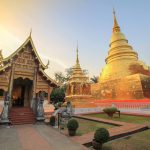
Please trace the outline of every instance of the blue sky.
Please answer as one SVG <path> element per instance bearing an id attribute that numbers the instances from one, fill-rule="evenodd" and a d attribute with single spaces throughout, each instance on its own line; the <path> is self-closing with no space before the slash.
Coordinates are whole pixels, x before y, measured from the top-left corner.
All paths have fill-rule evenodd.
<path id="1" fill-rule="evenodd" d="M 45 64 L 49 58 L 50 62 L 50 67 L 47 72 L 51 76 L 53 76 L 54 72 L 60 71 L 64 72 L 65 68 L 69 68 L 75 64 L 76 51 L 77 39 L 79 44 L 79 53 L 80 63 L 83 69 L 87 69 L 89 72 L 89 76 L 99 75 L 105 63 L 105 59 L 109 48 L 109 43 L 112 31 L 113 19 L 112 9 L 115 7 L 117 19 L 122 31 L 125 35 L 133 49 L 138 52 L 140 60 L 144 61 L 148 65 L 150 65 L 150 53 L 149 55 L 150 47 L 150 0 L 28 0 L 24 1 L 16 0 L 0 0 L 0 11 L 1 9 L 0 18 L 0 49 L 3 49 L 4 56 L 7 56 L 17 49 L 25 40 L 28 36 L 31 28 L 32 28 L 32 37 L 36 48 Z"/>

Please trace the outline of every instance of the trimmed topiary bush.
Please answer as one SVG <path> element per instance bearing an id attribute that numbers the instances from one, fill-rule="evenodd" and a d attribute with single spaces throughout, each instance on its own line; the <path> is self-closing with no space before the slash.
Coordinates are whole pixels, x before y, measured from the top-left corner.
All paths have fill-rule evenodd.
<path id="1" fill-rule="evenodd" d="M 67 125 L 68 131 L 70 136 L 74 136 L 76 133 L 76 131 L 79 126 L 79 124 L 77 120 L 76 119 L 72 119 L 68 121 Z"/>
<path id="2" fill-rule="evenodd" d="M 116 107 L 111 107 L 107 108 L 103 109 L 103 110 L 108 116 L 113 117 L 113 114 L 117 112 L 118 111 Z"/>
<path id="3" fill-rule="evenodd" d="M 104 143 L 108 141 L 109 137 L 109 133 L 107 129 L 103 128 L 98 128 L 95 133 L 94 136 L 95 141 L 99 142 L 100 143 Z"/>
<path id="4" fill-rule="evenodd" d="M 93 141 L 92 142 L 93 148 L 97 150 L 101 150 L 102 148 L 102 144 L 108 141 L 110 136 L 108 130 L 104 128 L 98 128 L 95 132 Z"/>
<path id="5" fill-rule="evenodd" d="M 79 126 L 78 121 L 76 119 L 72 119 L 68 121 L 67 128 L 72 130 L 76 130 Z"/>

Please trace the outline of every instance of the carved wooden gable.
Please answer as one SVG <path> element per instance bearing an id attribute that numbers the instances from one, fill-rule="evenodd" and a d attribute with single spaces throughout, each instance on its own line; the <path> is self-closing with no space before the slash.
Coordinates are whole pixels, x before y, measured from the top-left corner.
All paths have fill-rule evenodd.
<path id="1" fill-rule="evenodd" d="M 33 80 L 33 79 L 35 68 L 38 64 L 37 60 L 36 62 L 36 57 L 33 51 L 32 52 L 32 47 L 30 43 L 30 41 L 24 48 L 23 47 L 21 51 L 19 51 L 19 52 L 15 58 L 14 61 L 14 69 L 15 71 L 14 78 L 22 77 L 23 78 L 28 78 L 32 80 Z"/>

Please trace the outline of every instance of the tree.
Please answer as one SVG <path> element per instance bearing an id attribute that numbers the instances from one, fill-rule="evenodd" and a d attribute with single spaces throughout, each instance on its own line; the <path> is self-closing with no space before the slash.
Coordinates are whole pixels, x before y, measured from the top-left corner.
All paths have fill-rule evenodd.
<path id="1" fill-rule="evenodd" d="M 55 79 L 57 83 L 61 85 L 64 84 L 65 80 L 66 82 L 66 77 L 64 76 L 62 72 L 56 72 L 55 75 Z"/>
<path id="2" fill-rule="evenodd" d="M 91 83 L 98 83 L 98 76 L 94 76 L 91 78 L 89 79 L 93 82 Z"/>
<path id="3" fill-rule="evenodd" d="M 54 104 L 60 102 L 64 102 L 65 95 L 65 91 L 64 88 L 60 88 L 62 87 L 58 88 L 54 88 L 51 93 L 50 98 L 53 104 L 54 102 Z"/>
<path id="4" fill-rule="evenodd" d="M 65 70 L 66 74 L 66 80 L 67 82 L 70 78 L 73 72 L 73 68 L 68 68 Z"/>
<path id="5" fill-rule="evenodd" d="M 56 102 L 63 101 L 65 96 L 65 92 L 67 87 L 67 82 L 70 78 L 73 72 L 73 68 L 68 68 L 64 71 L 66 71 L 66 75 L 65 75 L 61 72 L 56 72 L 55 74 L 55 78 L 56 82 L 60 85 L 60 88 L 54 89 L 51 94 L 51 101 L 55 102 L 54 103 Z M 87 70 L 83 70 L 83 72 L 86 76 L 88 73 L 88 71 Z"/>

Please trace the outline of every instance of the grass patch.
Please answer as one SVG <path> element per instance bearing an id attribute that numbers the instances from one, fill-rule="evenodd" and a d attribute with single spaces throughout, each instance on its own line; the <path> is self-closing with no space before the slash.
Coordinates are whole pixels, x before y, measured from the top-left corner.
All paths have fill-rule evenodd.
<path id="1" fill-rule="evenodd" d="M 82 135 L 87 133 L 92 132 L 101 127 L 103 127 L 107 129 L 115 126 L 103 123 L 96 122 L 82 119 L 76 118 L 75 118 L 79 123 L 79 127 L 77 131 L 77 135 Z"/>
<path id="2" fill-rule="evenodd" d="M 147 130 L 139 133 L 137 133 L 133 135 L 128 138 L 120 139 L 112 141 L 109 142 L 104 144 L 103 149 L 104 150 L 149 150 L 150 148 L 150 130 Z"/>
<path id="3" fill-rule="evenodd" d="M 101 127 L 103 127 L 107 129 L 113 127 L 114 127 L 114 125 L 104 124 L 106 123 L 101 123 L 93 121 L 83 119 L 75 118 L 73 118 L 77 120 L 79 124 L 79 128 L 77 130 L 76 135 L 79 136 L 80 136 L 87 133 L 91 132 L 95 132 L 96 130 L 97 129 Z M 60 131 L 63 132 L 66 134 L 68 134 L 68 130 L 66 126 L 64 129 L 65 130 Z"/>
<path id="4" fill-rule="evenodd" d="M 150 118 L 141 116 L 137 116 L 125 115 L 121 114 L 121 116 L 119 119 L 118 114 L 114 114 L 114 117 L 112 118 L 108 117 L 107 114 L 88 114 L 90 115 L 85 115 L 87 116 L 101 118 L 108 119 L 116 121 L 119 121 L 131 123 L 136 123 L 140 124 L 149 123 L 150 122 Z"/>

